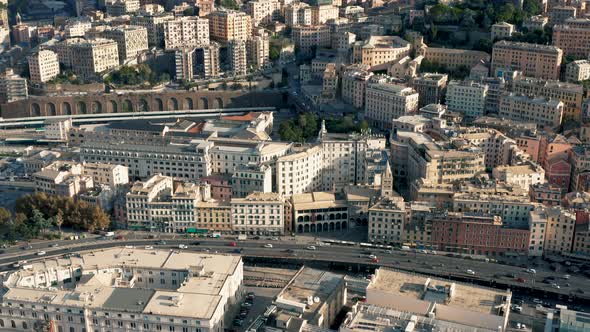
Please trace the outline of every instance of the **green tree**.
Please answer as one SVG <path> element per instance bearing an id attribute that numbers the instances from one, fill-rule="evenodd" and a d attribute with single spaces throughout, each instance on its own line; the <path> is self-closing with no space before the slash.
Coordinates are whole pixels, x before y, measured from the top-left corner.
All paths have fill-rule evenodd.
<path id="1" fill-rule="evenodd" d="M 496 13 L 496 20 L 497 22 L 501 22 L 512 21 L 513 18 L 515 14 L 515 9 L 514 5 L 510 3 L 506 3 L 499 7 Z"/>

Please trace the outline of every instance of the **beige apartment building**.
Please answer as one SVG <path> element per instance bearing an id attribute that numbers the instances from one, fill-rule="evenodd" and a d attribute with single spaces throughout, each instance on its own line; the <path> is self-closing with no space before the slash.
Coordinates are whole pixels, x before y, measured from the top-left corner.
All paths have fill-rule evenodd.
<path id="1" fill-rule="evenodd" d="M 547 254 L 566 254 L 571 253 L 576 223 L 576 216 L 574 212 L 558 207 L 545 208 L 547 219 L 547 225 L 545 237 L 545 243 L 544 252 Z"/>
<path id="2" fill-rule="evenodd" d="M 300 52 L 305 55 L 312 55 L 313 50 L 317 49 L 330 47 L 331 43 L 331 36 L 330 27 L 325 25 L 313 25 L 309 26 L 294 26 L 292 29 L 292 40 L 296 47 L 299 48 Z"/>
<path id="3" fill-rule="evenodd" d="M 146 28 L 148 37 L 148 42 L 149 46 L 164 47 L 164 26 L 166 22 L 171 21 L 175 19 L 173 14 L 169 12 L 155 12 L 141 11 L 136 15 L 131 16 L 131 24 L 133 25 L 142 26 Z"/>
<path id="4" fill-rule="evenodd" d="M 405 203 L 401 197 L 386 196 L 381 198 L 373 205 L 368 209 L 368 237 L 369 241 L 379 243 L 402 245 L 404 238 L 404 229 L 407 219 L 407 215 Z"/>
<path id="5" fill-rule="evenodd" d="M 303 2 L 296 2 L 285 6 L 284 11 L 285 20 L 285 24 L 290 27 L 301 25 L 312 25 L 312 8 L 307 4 Z"/>
<path id="6" fill-rule="evenodd" d="M 470 68 L 480 63 L 485 63 L 489 62 L 490 58 L 489 54 L 485 52 L 477 51 L 446 48 L 429 47 L 423 43 L 421 39 L 416 42 L 417 55 L 422 55 L 427 60 L 431 62 L 437 63 L 446 67 L 449 69 L 456 69 L 463 66 Z"/>
<path id="7" fill-rule="evenodd" d="M 233 231 L 243 234 L 276 235 L 280 235 L 284 234 L 285 228 L 285 199 L 281 194 L 275 193 L 268 193 L 254 192 L 244 198 L 232 198 L 231 203 L 231 207 Z"/>
<path id="8" fill-rule="evenodd" d="M 85 77 L 89 77 L 94 75 L 119 66 L 118 45 L 114 40 L 101 38 L 96 39 L 86 40 L 69 45 L 71 48 L 71 61 L 73 71 L 77 74 Z"/>
<path id="9" fill-rule="evenodd" d="M 165 49 L 190 48 L 209 44 L 209 35 L 210 27 L 208 18 L 194 17 L 182 17 L 166 22 L 164 25 L 164 35 Z"/>
<path id="10" fill-rule="evenodd" d="M 531 17 L 524 20 L 523 27 L 529 30 L 530 31 L 540 30 L 544 30 L 545 27 L 548 23 L 548 17 L 541 15 L 534 15 L 536 16 L 531 16 Z"/>
<path id="11" fill-rule="evenodd" d="M 232 232 L 231 205 L 228 201 L 220 201 L 211 199 L 206 201 L 200 201 L 196 203 L 195 222 L 194 226 L 198 229 L 211 231 Z"/>
<path id="12" fill-rule="evenodd" d="M 276 164 L 276 181 L 277 187 L 276 191 L 281 194 L 288 196 L 307 192 L 318 191 L 322 190 L 323 181 L 322 177 L 323 171 L 323 162 L 324 154 L 321 146 L 306 147 L 296 148 L 295 152 L 278 158 Z"/>
<path id="13" fill-rule="evenodd" d="M 143 52 L 148 50 L 148 36 L 146 28 L 139 26 L 119 26 L 115 27 L 109 28 L 103 32 L 103 37 L 114 40 L 117 44 L 118 48 L 120 65 L 130 62 L 137 62 L 137 57 Z"/>
<path id="14" fill-rule="evenodd" d="M 576 8 L 572 6 L 555 6 L 549 10 L 548 17 L 548 24 L 551 26 L 562 24 L 569 18 L 575 18 L 577 14 Z"/>
<path id="15" fill-rule="evenodd" d="M 240 40 L 233 40 L 227 43 L 227 54 L 229 61 L 230 72 L 235 76 L 246 75 L 248 70 L 247 48 L 246 41 Z"/>
<path id="16" fill-rule="evenodd" d="M 547 80 L 530 78 L 522 78 L 512 81 L 512 93 L 530 96 L 534 96 L 560 100 L 564 103 L 564 117 L 576 120 L 580 120 L 581 118 L 582 104 L 585 97 L 584 90 L 582 85 L 551 80 Z"/>
<path id="17" fill-rule="evenodd" d="M 533 98 L 520 95 L 510 94 L 502 97 L 500 103 L 499 116 L 508 119 L 518 121 L 533 122 L 543 126 L 554 128 L 559 127 L 562 121 L 564 110 L 564 103 L 556 99 L 547 99 L 543 97 L 537 98 Z"/>
<path id="18" fill-rule="evenodd" d="M 93 179 L 94 184 L 106 185 L 113 189 L 115 189 L 121 186 L 129 183 L 129 172 L 127 167 L 118 164 L 96 163 L 83 163 L 82 174 Z"/>
<path id="19" fill-rule="evenodd" d="M 590 79 L 590 61 L 586 60 L 575 60 L 566 65 L 565 79 L 569 82 L 578 82 Z"/>
<path id="20" fill-rule="evenodd" d="M 35 186 L 35 191 L 44 192 L 48 194 L 67 197 L 73 197 L 85 191 L 94 187 L 94 183 L 92 178 L 83 174 L 83 165 L 75 162 L 67 162 L 57 161 L 44 167 L 39 171 L 32 174 L 32 179 Z"/>
<path id="21" fill-rule="evenodd" d="M 108 16 L 120 16 L 137 12 L 140 8 L 140 0 L 106 0 L 105 2 L 106 8 L 106 12 Z"/>
<path id="22" fill-rule="evenodd" d="M 557 25 L 553 28 L 552 41 L 554 46 L 563 50 L 564 55 L 569 55 L 580 58 L 587 58 L 590 52 L 590 20 L 586 19 L 581 20 L 569 20 L 564 23 L 566 24 Z"/>
<path id="23" fill-rule="evenodd" d="M 560 68 L 563 56 L 563 52 L 559 47 L 545 45 L 517 42 L 499 41 L 494 44 L 492 56 L 492 72 L 495 72 L 497 68 L 510 68 L 514 70 L 522 71 L 523 75 L 525 76 L 543 79 L 550 79 L 559 80 Z"/>
<path id="24" fill-rule="evenodd" d="M 269 58 L 270 44 L 270 36 L 264 32 L 262 35 L 256 35 L 247 40 L 246 44 L 248 61 L 247 62 L 249 67 L 256 69 L 262 68 L 268 65 L 270 60 Z"/>
<path id="25" fill-rule="evenodd" d="M 513 185 L 521 187 L 524 190 L 529 190 L 530 186 L 543 183 L 545 182 L 545 171 L 538 164 L 529 163 L 524 165 L 512 165 L 514 166 L 507 165 L 499 166 L 494 168 L 492 173 L 494 178 L 498 181 L 503 182 L 509 185 Z"/>
<path id="26" fill-rule="evenodd" d="M 430 104 L 438 104 L 441 102 L 442 98 L 445 93 L 447 86 L 448 76 L 447 74 L 429 73 L 425 73 L 420 76 L 413 79 L 412 82 L 412 86 L 419 94 L 419 106 L 420 108 Z"/>
<path id="27" fill-rule="evenodd" d="M 487 85 L 473 81 L 450 81 L 447 87 L 446 100 L 447 106 L 449 111 L 459 112 L 465 115 L 466 118 L 473 119 L 483 116 L 485 113 L 486 100 L 488 93 L 488 85 Z"/>
<path id="28" fill-rule="evenodd" d="M 343 101 L 359 109 L 363 109 L 365 104 L 366 94 L 366 87 L 370 79 L 373 75 L 373 73 L 367 70 L 369 66 L 361 66 L 354 65 L 346 68 L 342 76 L 342 80 L 341 97 Z"/>
<path id="29" fill-rule="evenodd" d="M 491 37 L 492 41 L 510 38 L 515 31 L 515 26 L 512 24 L 505 22 L 498 22 L 500 23 L 493 24 L 491 27 Z"/>
<path id="30" fill-rule="evenodd" d="M 371 36 L 368 40 L 356 42 L 353 45 L 352 62 L 354 63 L 366 65 L 372 67 L 385 64 L 402 58 L 409 55 L 411 46 L 409 42 L 397 36 Z"/>
<path id="31" fill-rule="evenodd" d="M 50 50 L 42 50 L 28 57 L 29 70 L 32 83 L 44 83 L 54 78 L 60 74 L 60 69 L 59 64 L 58 57 L 56 53 Z"/>
<path id="32" fill-rule="evenodd" d="M 210 37 L 218 41 L 225 42 L 236 40 L 246 41 L 252 34 L 252 18 L 243 12 L 226 10 L 224 11 L 217 11 L 213 12 L 208 16 L 209 20 L 209 29 Z"/>
<path id="33" fill-rule="evenodd" d="M 388 77 L 380 78 L 373 77 L 367 86 L 366 90 L 365 113 L 365 117 L 371 124 L 380 128 L 391 128 L 392 124 L 392 120 L 417 111 L 419 95 L 413 88 L 393 83 Z"/>
<path id="34" fill-rule="evenodd" d="M 337 19 L 339 16 L 339 8 L 330 4 L 331 5 L 323 5 L 315 6 L 311 7 L 311 25 L 318 25 L 325 24 L 327 21 Z"/>
<path id="35" fill-rule="evenodd" d="M 246 3 L 245 8 L 245 12 L 252 17 L 252 23 L 253 27 L 257 27 L 261 24 L 269 24 L 275 22 L 279 20 L 281 16 L 281 2 L 277 0 L 254 0 Z"/>

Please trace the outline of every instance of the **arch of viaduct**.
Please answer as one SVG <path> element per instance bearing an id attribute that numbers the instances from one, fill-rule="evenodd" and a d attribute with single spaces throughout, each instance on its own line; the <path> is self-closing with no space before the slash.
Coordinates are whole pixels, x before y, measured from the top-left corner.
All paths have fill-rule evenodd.
<path id="1" fill-rule="evenodd" d="M 286 99 L 281 92 L 273 91 L 258 91 L 254 92 L 234 91 L 167 91 L 163 92 L 118 94 L 116 93 L 92 94 L 77 96 L 73 95 L 53 96 L 30 96 L 28 99 L 2 105 L 2 118 L 8 118 L 46 116 L 134 112 L 167 111 L 195 109 L 212 109 L 242 107 L 273 106 L 280 107 L 285 103 Z"/>

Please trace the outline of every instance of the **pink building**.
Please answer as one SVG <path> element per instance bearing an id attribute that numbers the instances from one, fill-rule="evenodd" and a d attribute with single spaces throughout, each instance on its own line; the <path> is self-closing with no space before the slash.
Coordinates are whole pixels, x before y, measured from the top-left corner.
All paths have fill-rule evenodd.
<path id="1" fill-rule="evenodd" d="M 214 174 L 209 176 L 201 178 L 200 180 L 205 183 L 209 184 L 211 188 L 211 198 L 222 201 L 230 201 L 232 196 L 231 175 L 225 174 Z"/>
<path id="2" fill-rule="evenodd" d="M 536 183 L 538 184 L 531 185 L 529 189 L 529 194 L 531 202 L 540 203 L 546 206 L 556 206 L 561 205 L 562 195 L 562 188 L 558 186 L 548 183 Z"/>
<path id="3" fill-rule="evenodd" d="M 542 135 L 534 136 L 523 136 L 516 138 L 517 145 L 521 150 L 529 155 L 534 162 L 542 163 L 543 156 L 548 143 L 546 136 L 540 136 Z"/>
<path id="4" fill-rule="evenodd" d="M 556 158 L 546 161 L 544 169 L 545 169 L 545 176 L 549 184 L 557 186 L 567 191 L 569 187 L 571 178 L 571 166 L 569 162 L 565 160 Z"/>

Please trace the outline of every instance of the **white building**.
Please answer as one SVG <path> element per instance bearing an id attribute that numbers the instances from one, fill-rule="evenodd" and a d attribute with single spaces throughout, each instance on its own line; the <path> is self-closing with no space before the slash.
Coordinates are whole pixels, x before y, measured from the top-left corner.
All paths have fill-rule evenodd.
<path id="1" fill-rule="evenodd" d="M 447 84 L 446 102 L 449 111 L 459 112 L 465 115 L 465 117 L 472 119 L 485 115 L 486 98 L 488 93 L 488 85 L 482 84 L 472 81 L 452 81 Z"/>
<path id="2" fill-rule="evenodd" d="M 247 40 L 246 44 L 247 52 L 247 64 L 248 68 L 259 69 L 265 67 L 269 64 L 270 39 L 269 35 L 265 33 L 261 35 L 256 35 Z"/>
<path id="3" fill-rule="evenodd" d="M 227 51 L 229 62 L 229 70 L 231 74 L 235 76 L 239 76 L 246 75 L 248 71 L 247 50 L 246 42 L 242 40 L 233 40 L 227 43 Z"/>
<path id="4" fill-rule="evenodd" d="M 577 82 L 586 80 L 590 79 L 590 61 L 586 60 L 576 60 L 567 64 L 566 67 L 565 77 L 568 82 Z"/>
<path id="5" fill-rule="evenodd" d="M 387 78 L 373 78 L 367 86 L 366 90 L 365 113 L 365 118 L 372 124 L 380 128 L 390 128 L 393 119 L 400 117 L 417 111 L 419 95 L 413 88 L 393 83 Z"/>
<path id="6" fill-rule="evenodd" d="M 498 22 L 500 23 L 493 24 L 491 27 L 491 40 L 493 41 L 510 38 L 515 31 L 515 26 L 506 22 Z"/>
<path id="7" fill-rule="evenodd" d="M 143 52 L 148 50 L 148 36 L 146 27 L 136 26 L 118 26 L 116 27 L 108 28 L 103 33 L 103 37 L 114 40 L 117 44 L 120 64 L 125 64 L 130 62 L 135 63 L 137 62 L 137 57 Z"/>
<path id="8" fill-rule="evenodd" d="M 354 106 L 355 108 L 364 109 L 366 96 L 366 87 L 370 79 L 373 75 L 373 73 L 368 71 L 368 67 L 355 66 L 351 66 L 346 68 L 342 76 L 342 88 L 341 97 L 343 101 Z"/>
<path id="9" fill-rule="evenodd" d="M 101 38 L 95 38 L 97 39 L 85 40 L 79 40 L 78 42 L 68 45 L 70 49 L 71 65 L 74 72 L 84 77 L 90 77 L 94 75 L 119 66 L 118 45 L 114 40 Z"/>
<path id="10" fill-rule="evenodd" d="M 0 324 L 2 330 L 21 331 L 31 331 L 41 320 L 50 322 L 53 330 L 74 332 L 89 331 L 187 331 L 217 332 L 226 328 L 224 318 L 241 299 L 243 272 L 243 262 L 239 256 L 216 255 L 182 251 L 130 249 L 119 247 L 80 255 L 65 259 L 55 258 L 29 264 L 16 271 L 8 273 L 4 281 L 5 290 L 1 301 Z"/>
<path id="11" fill-rule="evenodd" d="M 50 50 L 42 50 L 28 57 L 29 68 L 31 80 L 31 82 L 36 83 L 44 83 L 54 78 L 60 74 L 60 69 L 59 64 L 58 57 L 56 53 Z"/>
<path id="12" fill-rule="evenodd" d="M 12 69 L 7 69 L 4 73 L 0 75 L 0 104 L 12 102 L 28 98 L 27 80 L 14 73 Z"/>
<path id="13" fill-rule="evenodd" d="M 87 19 L 70 19 L 64 27 L 65 38 L 80 37 L 84 37 L 87 31 L 92 28 L 92 23 Z"/>
<path id="14" fill-rule="evenodd" d="M 562 122 L 564 111 L 564 103 L 557 99 L 536 98 L 532 98 L 525 96 L 511 94 L 503 96 L 500 100 L 500 106 L 499 115 L 504 118 L 512 120 L 536 123 L 540 125 L 554 128 L 559 127 Z"/>
<path id="15" fill-rule="evenodd" d="M 114 189 L 129 183 L 129 174 L 128 167 L 116 164 L 96 163 L 83 163 L 82 175 L 92 177 L 94 184 L 104 185 Z"/>
<path id="16" fill-rule="evenodd" d="M 246 3 L 245 12 L 252 17 L 252 26 L 256 27 L 261 24 L 267 24 L 278 21 L 281 16 L 281 2 L 277 0 L 254 0 Z"/>
<path id="17" fill-rule="evenodd" d="M 373 205 L 368 209 L 368 239 L 372 242 L 391 244 L 402 244 L 404 237 L 404 226 L 407 218 L 405 204 L 401 197 L 389 196 L 382 197 Z"/>
<path id="18" fill-rule="evenodd" d="M 72 127 L 72 121 L 71 117 L 66 119 L 56 119 L 46 120 L 44 124 L 45 131 L 44 132 L 45 138 L 49 140 L 54 140 L 67 142 L 69 132 Z"/>
<path id="19" fill-rule="evenodd" d="M 120 16 L 137 12 L 140 8 L 140 0 L 106 0 L 106 12 L 108 16 Z"/>
<path id="20" fill-rule="evenodd" d="M 239 165 L 234 171 L 232 175 L 232 197 L 237 198 L 244 198 L 253 192 L 263 192 L 265 193 L 272 192 L 272 169 L 270 166 L 263 164 L 249 163 Z"/>
<path id="21" fill-rule="evenodd" d="M 249 234 L 280 235 L 284 234 L 285 228 L 285 200 L 282 195 L 275 193 L 266 193 L 254 192 L 244 198 L 232 198 L 231 203 L 233 231 L 243 234 Z"/>
<path id="22" fill-rule="evenodd" d="M 324 159 L 322 146 L 314 146 L 312 147 L 303 147 L 294 151 L 294 152 L 279 158 L 276 163 L 276 191 L 281 194 L 290 196 L 291 195 L 321 190 L 323 183 L 323 177 Z"/>
<path id="23" fill-rule="evenodd" d="M 209 32 L 209 21 L 207 18 L 195 17 L 181 17 L 173 20 L 166 21 L 163 26 L 165 46 L 165 49 L 192 48 L 202 45 L 206 45 L 210 43 Z"/>
<path id="24" fill-rule="evenodd" d="M 530 162 L 529 164 L 523 165 L 507 166 L 509 165 L 499 166 L 494 168 L 492 173 L 494 178 L 498 181 L 511 185 L 519 186 L 523 189 L 528 191 L 531 185 L 539 184 L 545 182 L 545 171 L 539 166 Z"/>

